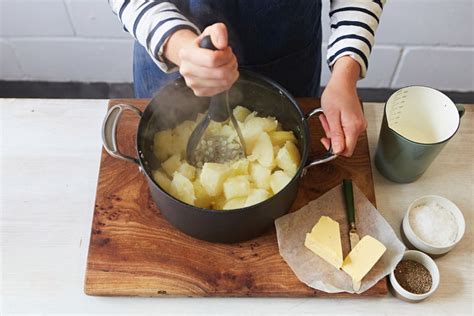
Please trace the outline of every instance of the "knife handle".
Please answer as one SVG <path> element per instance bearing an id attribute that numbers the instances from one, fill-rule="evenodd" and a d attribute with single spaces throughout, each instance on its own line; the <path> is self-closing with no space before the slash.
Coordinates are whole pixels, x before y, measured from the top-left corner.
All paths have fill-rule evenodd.
<path id="1" fill-rule="evenodd" d="M 353 191 L 352 180 L 350 179 L 343 179 L 343 187 L 346 206 L 346 209 L 348 220 L 350 224 L 354 223 L 355 225 L 355 215 L 354 200 Z"/>

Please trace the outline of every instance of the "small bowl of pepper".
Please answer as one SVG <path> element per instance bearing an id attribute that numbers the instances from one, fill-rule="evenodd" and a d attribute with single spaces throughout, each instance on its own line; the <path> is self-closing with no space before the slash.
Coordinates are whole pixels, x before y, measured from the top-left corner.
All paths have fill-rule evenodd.
<path id="1" fill-rule="evenodd" d="M 391 273 L 389 277 L 390 283 L 390 289 L 393 295 L 402 300 L 413 303 L 419 302 L 425 299 L 434 293 L 439 286 L 440 276 L 438 268 L 436 264 L 432 258 L 426 254 L 422 252 L 414 250 L 407 250 L 402 259 Z"/>

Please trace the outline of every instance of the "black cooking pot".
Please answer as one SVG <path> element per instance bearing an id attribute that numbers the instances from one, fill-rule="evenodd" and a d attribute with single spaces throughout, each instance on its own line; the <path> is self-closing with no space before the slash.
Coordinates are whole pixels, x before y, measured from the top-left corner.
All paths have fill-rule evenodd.
<path id="1" fill-rule="evenodd" d="M 143 112 L 130 105 L 124 104 L 116 105 L 109 109 L 103 125 L 103 139 L 104 147 L 111 156 L 138 164 L 147 179 L 152 197 L 162 214 L 170 223 L 183 232 L 196 238 L 214 242 L 232 243 L 247 240 L 261 235 L 273 225 L 275 219 L 287 213 L 296 198 L 300 177 L 304 175 L 308 167 L 329 161 L 337 157 L 330 150 L 321 157 L 308 162 L 309 129 L 307 120 L 316 114 L 322 113 L 322 109 L 318 108 L 305 115 L 301 111 L 296 101 L 286 90 L 276 83 L 260 75 L 240 70 L 240 77 L 228 93 L 231 107 L 241 105 L 258 112 L 262 116 L 272 116 L 277 118 L 284 130 L 292 130 L 298 140 L 298 146 L 302 157 L 301 164 L 296 174 L 286 187 L 266 201 L 244 208 L 224 211 L 204 209 L 183 203 L 167 193 L 153 180 L 152 170 L 158 169 L 160 164 L 153 152 L 153 139 L 156 132 L 174 127 L 184 120 L 194 120 L 197 114 L 207 111 L 209 104 L 209 98 L 196 97 L 191 89 L 187 87 L 184 80 L 180 78 L 161 89 L 154 97 Z M 126 156 L 119 152 L 116 137 L 116 127 L 123 110 L 131 110 L 141 117 L 136 138 L 138 158 Z"/>

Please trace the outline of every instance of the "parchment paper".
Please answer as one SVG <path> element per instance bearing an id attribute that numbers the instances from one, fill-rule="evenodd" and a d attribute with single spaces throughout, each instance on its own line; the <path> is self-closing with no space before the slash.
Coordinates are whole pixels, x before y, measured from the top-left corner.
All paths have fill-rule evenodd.
<path id="1" fill-rule="evenodd" d="M 403 243 L 399 240 L 391 227 L 354 183 L 354 202 L 356 210 L 356 224 L 360 238 L 366 235 L 370 235 L 384 244 L 387 250 L 368 274 L 362 279 L 360 291 L 354 292 L 350 276 L 343 271 L 337 269 L 304 246 L 305 234 L 310 232 L 321 216 L 326 215 L 339 222 L 344 259 L 350 251 L 348 232 L 349 230 L 345 207 L 342 185 L 337 186 L 319 198 L 309 203 L 297 211 L 278 218 L 275 223 L 280 254 L 296 275 L 300 281 L 313 288 L 330 293 L 345 292 L 352 293 L 362 293 L 374 285 L 382 278 L 390 273 L 401 259 L 405 250 Z"/>

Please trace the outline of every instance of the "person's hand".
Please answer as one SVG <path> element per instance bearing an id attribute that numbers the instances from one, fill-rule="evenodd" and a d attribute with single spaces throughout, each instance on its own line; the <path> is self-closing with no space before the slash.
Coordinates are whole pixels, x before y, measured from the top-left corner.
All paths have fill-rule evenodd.
<path id="1" fill-rule="evenodd" d="M 239 77 L 237 59 L 228 43 L 227 29 L 223 23 L 216 23 L 206 28 L 200 36 L 199 36 L 188 30 L 181 30 L 174 33 L 169 39 L 164 49 L 164 54 L 166 58 L 179 66 L 179 71 L 184 78 L 187 85 L 192 89 L 196 96 L 212 96 L 229 89 Z M 212 43 L 219 50 L 215 51 L 207 49 L 200 48 L 199 43 L 204 36 L 210 35 Z"/>
<path id="2" fill-rule="evenodd" d="M 364 116 L 359 100 L 356 88 L 356 84 L 360 73 L 360 67 L 358 63 L 349 56 L 344 56 L 335 63 L 331 77 L 322 95 L 321 100 L 322 107 L 324 111 L 324 115 L 320 115 L 320 119 L 326 134 L 327 135 L 320 140 L 327 149 L 332 145 L 332 149 L 334 153 L 347 157 L 351 156 L 355 148 L 358 137 L 367 127 L 367 122 Z"/>

